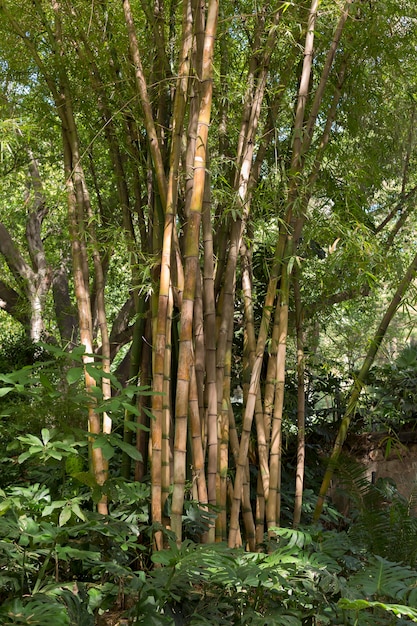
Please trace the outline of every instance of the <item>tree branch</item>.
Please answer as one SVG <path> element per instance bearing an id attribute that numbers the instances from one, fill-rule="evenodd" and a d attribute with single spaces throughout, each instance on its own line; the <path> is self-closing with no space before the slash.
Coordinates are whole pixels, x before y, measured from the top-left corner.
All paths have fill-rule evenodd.
<path id="1" fill-rule="evenodd" d="M 4 257 L 7 264 L 13 275 L 19 282 L 23 280 L 28 281 L 32 280 L 34 276 L 33 271 L 23 258 L 18 248 L 13 241 L 7 228 L 0 221 L 0 252 Z"/>
<path id="2" fill-rule="evenodd" d="M 25 298 L 23 297 L 2 281 L 0 281 L 0 308 L 12 316 L 16 320 L 28 328 L 30 320 L 25 312 L 26 306 Z"/>

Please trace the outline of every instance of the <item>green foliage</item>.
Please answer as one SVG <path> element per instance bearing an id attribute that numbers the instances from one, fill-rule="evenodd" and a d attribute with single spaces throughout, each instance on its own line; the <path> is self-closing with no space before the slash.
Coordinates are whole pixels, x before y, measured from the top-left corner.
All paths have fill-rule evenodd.
<path id="1" fill-rule="evenodd" d="M 373 422 L 379 430 L 399 429 L 407 423 L 411 425 L 416 417 L 417 393 L 417 346 L 411 343 L 402 350 L 394 361 L 374 368 L 370 372 L 367 390 L 367 401 L 368 409 L 371 413 Z"/>
<path id="2" fill-rule="evenodd" d="M 18 370 L 26 366 L 42 361 L 49 360 L 50 356 L 44 348 L 38 344 L 33 343 L 22 331 L 19 335 L 9 335 L 2 339 L 0 354 L 0 373 L 7 374 L 12 371 Z"/>
<path id="3" fill-rule="evenodd" d="M 40 626 L 69 626 L 75 623 L 70 621 L 66 607 L 50 600 L 47 596 L 40 595 L 26 602 L 16 599 L 11 602 L 5 603 L 0 609 L 0 615 L 3 626 L 23 626 L 27 625 Z"/>
<path id="4" fill-rule="evenodd" d="M 114 604 L 122 586 L 136 588 L 141 576 L 131 566 L 146 549 L 138 541 L 143 525 L 147 520 L 147 489 L 119 482 L 113 486 L 113 493 L 119 493 L 120 507 L 116 516 L 105 518 L 90 511 L 88 505 L 89 496 L 77 496 L 63 500 L 53 500 L 48 489 L 38 484 L 26 487 L 16 486 L 0 492 L 0 563 L 0 595 L 2 623 L 9 624 L 33 623 L 38 625 L 50 623 L 88 626 L 94 623 L 93 614 Z M 42 613 L 41 606 L 44 611 L 43 619 L 37 615 Z M 101 600 L 97 606 L 97 596 Z"/>
<path id="5" fill-rule="evenodd" d="M 146 484 L 126 482 L 119 477 L 115 468 L 103 487 L 99 487 L 88 469 L 87 448 L 91 434 L 74 427 L 63 430 L 58 429 L 60 406 L 65 407 L 66 418 L 79 414 L 84 415 L 91 398 L 85 394 L 81 382 L 83 349 L 76 349 L 69 356 L 56 347 L 44 347 L 49 360 L 28 364 L 13 372 L 0 375 L 4 390 L 2 404 L 8 453 L 1 461 L 7 470 L 0 497 L 0 622 L 6 624 L 51 624 L 75 626 L 95 624 L 95 615 L 116 604 L 122 588 L 135 594 L 143 575 L 135 568 L 147 558 L 149 547 L 148 511 L 149 489 Z M 134 397 L 139 393 L 148 393 L 147 389 L 130 385 L 123 389 L 115 377 L 110 373 L 111 382 L 119 394 L 105 401 L 98 387 L 94 399 L 98 411 L 110 414 L 116 429 L 111 435 L 97 436 L 91 445 L 101 447 L 108 458 L 120 457 L 122 450 L 135 459 L 140 458 L 135 447 L 123 441 L 116 428 L 122 429 L 125 409 L 135 413 Z M 18 408 L 38 412 L 38 429 L 26 432 L 22 414 L 20 431 L 9 417 L 16 414 Z M 112 517 L 104 518 L 94 512 L 94 505 L 104 494 L 108 500 Z M 98 383 L 104 375 L 99 363 L 87 366 Z"/>
<path id="6" fill-rule="evenodd" d="M 10 373 L 0 374 L 0 399 L 1 415 L 4 423 L 11 424 L 2 433 L 4 445 L 17 455 L 18 464 L 28 463 L 24 470 L 29 471 L 36 480 L 46 480 L 50 485 L 54 476 L 59 481 L 66 474 L 91 487 L 95 484 L 94 477 L 84 470 L 87 464 L 86 454 L 82 449 L 87 447 L 87 438 L 93 439 L 92 448 L 101 447 L 105 457 L 117 468 L 122 452 L 137 461 L 142 458 L 134 445 L 123 440 L 123 427 L 135 431 L 148 428 L 132 421 L 126 425 L 124 418 L 126 411 L 137 416 L 139 412 L 135 404 L 137 395 L 151 395 L 149 387 L 132 385 L 122 386 L 114 374 L 103 372 L 100 362 L 88 363 L 84 366 L 97 383 L 90 395 L 85 392 L 82 380 L 84 370 L 83 359 L 84 349 L 79 347 L 68 353 L 54 346 L 42 344 L 42 355 L 48 355 L 50 359 L 30 364 Z M 94 410 L 100 414 L 105 413 L 112 419 L 113 429 L 111 434 L 94 435 L 83 430 L 87 415 L 87 409 L 92 401 L 93 394 Z M 112 398 L 104 399 L 100 383 L 104 377 L 109 378 L 114 392 Z M 31 416 L 29 422 L 26 417 L 28 404 L 31 408 Z M 49 478 L 42 476 L 42 467 L 49 471 Z M 15 474 L 18 470 L 9 464 L 10 473 Z M 5 485 L 9 481 L 4 475 Z"/>
<path id="7" fill-rule="evenodd" d="M 344 484 L 359 511 L 348 532 L 325 531 L 315 528 L 300 530 L 277 528 L 265 541 L 264 552 L 254 554 L 229 549 L 223 544 L 209 546 L 196 543 L 212 523 L 216 510 L 201 510 L 197 503 L 186 501 L 184 507 L 184 528 L 187 539 L 179 548 L 168 532 L 164 534 L 170 549 L 152 554 L 153 570 L 149 554 L 154 528 L 148 524 L 149 487 L 144 484 L 127 482 L 119 478 L 115 469 L 103 488 L 98 488 L 93 477 L 86 469 L 87 433 L 75 430 L 68 434 L 44 424 L 37 434 L 19 434 L 9 450 L 15 455 L 11 463 L 21 471 L 20 480 L 0 491 L 0 614 L 4 624 L 54 624 L 90 626 L 99 614 L 114 606 L 121 592 L 128 597 L 131 624 L 189 624 L 193 626 L 212 624 L 308 626 L 319 625 L 407 624 L 414 622 L 416 601 L 415 578 L 417 524 L 410 512 L 412 506 L 386 485 L 369 485 L 358 470 L 346 468 Z M 2 375 L 5 386 L 11 389 L 3 398 L 7 405 L 9 396 L 42 406 L 43 399 L 55 393 L 52 361 L 26 366 L 17 372 Z M 105 401 L 97 390 L 97 409 L 111 415 L 117 428 L 113 434 L 96 436 L 92 445 L 100 447 L 112 462 L 124 451 L 136 458 L 136 449 L 131 450 L 118 433 L 127 407 L 136 410 L 131 401 L 138 389 L 131 385 L 122 390 L 116 380 L 111 377 L 120 394 Z M 75 404 L 86 401 L 80 384 L 82 352 L 73 353 L 71 367 L 65 370 L 65 379 Z M 318 413 L 321 409 L 320 398 L 338 383 L 324 374 L 316 380 L 316 389 L 311 392 Z M 104 494 L 108 497 L 111 516 L 104 518 L 94 513 L 94 505 Z M 100 367 L 90 367 L 99 383 L 104 375 Z"/>
<path id="8" fill-rule="evenodd" d="M 412 623 L 415 619 L 415 581 L 417 572 L 409 567 L 367 555 L 353 544 L 347 534 L 315 529 L 311 532 L 276 528 L 274 537 L 270 540 L 268 554 L 250 554 L 240 550 L 232 550 L 221 544 L 205 546 L 186 541 L 179 547 L 172 541 L 168 549 L 153 555 L 153 561 L 159 565 L 141 587 L 138 602 L 131 612 L 135 624 L 188 624 L 194 626 L 201 624 L 242 624 L 304 626 L 317 624 L 382 625 Z M 394 616 L 402 617 L 399 622 Z"/>
<path id="9" fill-rule="evenodd" d="M 50 430 L 44 427 L 41 431 L 41 439 L 31 434 L 18 436 L 18 439 L 23 445 L 28 446 L 28 450 L 18 456 L 18 462 L 23 463 L 27 458 L 36 457 L 43 463 L 51 459 L 61 460 L 66 456 L 70 455 L 74 456 L 77 452 L 76 448 L 87 445 L 87 441 L 75 441 L 72 435 L 63 436 L 55 429 Z"/>

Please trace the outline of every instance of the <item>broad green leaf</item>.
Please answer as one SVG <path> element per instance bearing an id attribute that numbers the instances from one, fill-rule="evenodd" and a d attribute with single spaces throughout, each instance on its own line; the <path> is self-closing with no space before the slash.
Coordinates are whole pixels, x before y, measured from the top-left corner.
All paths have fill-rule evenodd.
<path id="1" fill-rule="evenodd" d="M 92 447 L 95 449 L 97 448 L 101 448 L 104 456 L 106 460 L 110 460 L 114 455 L 115 451 L 113 446 L 110 443 L 105 437 L 99 436 L 94 442 Z"/>
<path id="2" fill-rule="evenodd" d="M 400 617 L 406 617 L 410 619 L 414 622 L 417 622 L 417 610 L 403 605 L 397 604 L 385 603 L 378 601 L 371 601 L 360 599 L 350 600 L 346 598 L 341 598 L 338 602 L 337 607 L 350 610 L 359 611 L 366 609 L 380 608 L 381 609 L 394 614 Z"/>
<path id="3" fill-rule="evenodd" d="M 3 516 L 10 508 L 12 504 L 10 500 L 7 499 L 0 502 L 0 516 Z"/>
<path id="4" fill-rule="evenodd" d="M 142 430 L 146 432 L 150 432 L 150 428 L 142 424 L 140 424 L 136 422 L 128 420 L 125 420 L 123 424 L 124 428 L 134 432 L 137 432 L 137 430 Z"/>
<path id="5" fill-rule="evenodd" d="M 99 369 L 98 366 L 92 363 L 87 363 L 85 367 L 89 375 L 94 379 L 96 383 L 100 383 L 103 378 L 105 374 L 102 369 Z"/>
<path id="6" fill-rule="evenodd" d="M 82 345 L 75 347 L 71 352 L 71 356 L 74 360 L 78 360 L 81 361 L 82 359 L 82 357 L 85 353 L 85 346 L 83 345 Z"/>
<path id="7" fill-rule="evenodd" d="M 21 454 L 20 454 L 18 458 L 18 463 L 21 464 L 26 460 L 32 456 L 33 455 L 29 452 L 25 452 Z"/>
<path id="8" fill-rule="evenodd" d="M 89 472 L 79 472 L 72 474 L 72 477 L 79 481 L 81 483 L 91 488 L 94 488 L 97 484 L 94 475 Z"/>
<path id="9" fill-rule="evenodd" d="M 33 435 L 29 434 L 27 435 L 23 435 L 18 437 L 19 441 L 20 441 L 25 444 L 38 446 L 42 448 L 43 448 L 43 442 L 37 437 Z"/>
<path id="10" fill-rule="evenodd" d="M 143 412 L 154 421 L 155 417 L 151 410 L 146 407 L 142 407 Z"/>
<path id="11" fill-rule="evenodd" d="M 39 379 L 43 387 L 47 390 L 51 392 L 55 391 L 54 390 L 54 387 L 49 379 L 45 374 L 41 373 L 39 375 Z"/>
<path id="12" fill-rule="evenodd" d="M 60 527 L 64 526 L 69 520 L 70 519 L 72 514 L 72 510 L 70 506 L 67 504 L 62 510 L 59 516 L 59 522 L 58 522 Z"/>
<path id="13" fill-rule="evenodd" d="M 79 381 L 82 377 L 84 372 L 84 368 L 82 367 L 73 367 L 68 370 L 68 371 L 66 375 L 67 381 L 70 385 L 75 383 Z"/>
<path id="14" fill-rule="evenodd" d="M 162 565 L 169 566 L 172 560 L 172 556 L 170 555 L 169 551 L 165 550 L 164 551 L 154 552 L 151 557 L 153 563 Z"/>
<path id="15" fill-rule="evenodd" d="M 58 508 L 62 508 L 65 504 L 66 506 L 66 501 L 54 501 L 50 504 L 45 506 L 42 512 L 42 516 L 47 516 L 51 514 L 54 510 Z"/>
<path id="16" fill-rule="evenodd" d="M 144 459 L 143 458 L 140 452 L 132 445 L 123 441 L 124 440 L 120 440 L 117 444 L 128 456 L 137 461 L 141 461 Z"/>
<path id="17" fill-rule="evenodd" d="M 103 456 L 104 456 L 106 460 L 110 460 L 114 455 L 115 451 L 112 445 L 108 442 L 101 446 L 100 447 L 102 448 Z"/>
<path id="18" fill-rule="evenodd" d="M 41 431 L 41 434 L 44 445 L 48 444 L 49 440 L 50 441 L 52 434 L 47 428 L 43 428 Z"/>
<path id="19" fill-rule="evenodd" d="M 82 521 L 86 521 L 86 519 L 85 515 L 82 511 L 80 507 L 77 503 L 73 503 L 72 506 L 72 510 L 78 518 L 82 520 Z"/>
<path id="20" fill-rule="evenodd" d="M 47 451 L 47 456 L 48 456 L 57 460 L 62 460 L 63 456 L 62 452 L 61 452 L 57 450 L 51 449 Z"/>
<path id="21" fill-rule="evenodd" d="M 134 405 L 130 404 L 126 402 L 123 402 L 121 403 L 123 407 L 128 413 L 133 414 L 137 416 L 140 416 L 141 414 L 138 408 Z"/>

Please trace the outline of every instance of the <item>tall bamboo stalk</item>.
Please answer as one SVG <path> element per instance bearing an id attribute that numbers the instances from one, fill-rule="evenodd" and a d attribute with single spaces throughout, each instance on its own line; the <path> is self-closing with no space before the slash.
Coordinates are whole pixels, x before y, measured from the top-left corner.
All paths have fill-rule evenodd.
<path id="1" fill-rule="evenodd" d="M 174 476 L 171 521 L 171 526 L 179 543 L 182 539 L 182 521 L 186 468 L 186 451 L 188 404 L 191 369 L 193 361 L 193 317 L 197 275 L 199 271 L 199 246 L 200 226 L 205 184 L 208 131 L 210 120 L 213 86 L 212 80 L 214 45 L 218 13 L 218 0 L 210 0 L 207 11 L 206 27 L 203 52 L 201 98 L 197 130 L 197 142 L 194 161 L 194 176 L 189 215 L 184 244 L 185 260 L 185 277 L 180 324 L 180 336 L 179 359 L 175 413 L 174 462 Z"/>
<path id="2" fill-rule="evenodd" d="M 229 424 L 230 390 L 232 347 L 230 342 L 227 349 L 224 366 L 225 370 L 224 387 L 222 397 L 222 407 L 218 419 L 218 432 L 217 436 L 218 442 L 217 468 L 216 481 L 216 502 L 219 509 L 215 525 L 215 535 L 216 541 L 225 541 L 227 534 L 227 481 L 229 465 L 228 451 L 229 449 Z M 231 334 L 233 337 L 233 325 L 231 325 Z"/>
<path id="3" fill-rule="evenodd" d="M 167 204 L 167 185 L 159 140 L 154 121 L 151 103 L 149 97 L 147 84 L 144 73 L 142 63 L 130 1 L 131 0 L 123 0 L 123 7 L 125 20 L 129 41 L 130 53 L 134 64 L 136 83 L 144 115 L 144 122 L 148 137 L 151 155 L 154 166 L 158 189 L 160 195 L 162 206 L 165 208 Z"/>
<path id="4" fill-rule="evenodd" d="M 326 495 L 344 443 L 346 438 L 351 421 L 355 415 L 357 403 L 361 392 L 365 383 L 369 370 L 373 363 L 390 324 L 410 284 L 415 277 L 417 270 L 417 254 L 409 266 L 394 295 L 389 305 L 371 342 L 362 366 L 353 384 L 350 394 L 345 413 L 342 419 L 334 445 L 322 483 L 314 513 L 313 519 L 317 522 L 321 515 Z"/>
<path id="5" fill-rule="evenodd" d="M 282 442 L 282 425 L 285 379 L 286 350 L 288 326 L 289 286 L 288 263 L 287 258 L 282 267 L 280 291 L 279 310 L 279 332 L 277 354 L 276 381 L 276 388 L 274 408 L 271 427 L 270 460 L 269 471 L 270 475 L 269 492 L 269 497 L 266 506 L 266 518 L 268 530 L 278 525 L 280 520 L 280 509 L 281 501 L 280 497 L 281 487 L 281 464 Z M 290 256 L 291 251 L 288 247 L 286 256 Z"/>
<path id="6" fill-rule="evenodd" d="M 298 95 L 293 137 L 293 148 L 291 166 L 291 177 L 286 214 L 285 225 L 280 228 L 280 236 L 277 244 L 276 257 L 276 267 L 281 263 L 286 245 L 287 234 L 297 193 L 298 180 L 301 164 L 302 131 L 304 122 L 305 109 L 309 91 L 309 83 L 312 64 L 314 35 L 315 24 L 319 0 L 312 0 L 308 21 L 304 53 L 303 66 Z M 269 325 L 271 305 L 264 307 L 257 345 L 255 362 L 253 368 L 247 403 L 245 410 L 237 471 L 234 488 L 234 496 L 230 519 L 229 546 L 233 547 L 237 536 L 242 482 L 245 460 L 248 452 L 249 440 L 259 383 L 263 356 Z M 267 298 L 272 298 L 272 304 L 275 299 L 275 288 L 279 270 L 276 270 L 269 281 Z M 270 517 L 270 525 L 276 518 L 276 510 L 272 513 L 272 505 L 267 506 L 267 518 Z M 281 304 L 284 313 L 288 309 Z M 271 463 L 270 464 L 270 476 L 272 476 Z M 269 495 L 271 499 L 271 484 Z M 277 446 L 277 440 L 273 445 Z M 275 495 L 277 487 L 275 486 Z"/>
<path id="7" fill-rule="evenodd" d="M 298 272 L 296 268 L 294 278 L 294 289 L 296 329 L 297 367 L 297 454 L 294 507 L 293 524 L 295 528 L 299 525 L 301 518 L 304 480 L 305 460 L 305 362 L 303 332 L 303 313 Z"/>
<path id="8" fill-rule="evenodd" d="M 205 436 L 207 440 L 207 476 L 209 500 L 211 504 L 216 504 L 216 484 L 218 449 L 217 416 L 221 414 L 222 406 L 218 407 L 218 401 L 216 381 L 216 306 L 214 288 L 214 266 L 213 233 L 211 225 L 210 180 L 209 173 L 207 173 L 206 180 L 202 220 L 202 226 L 204 253 L 203 278 L 204 331 L 205 335 L 205 371 L 206 375 L 205 384 L 205 410 L 206 414 L 204 422 Z"/>
<path id="9" fill-rule="evenodd" d="M 244 242 L 242 242 L 241 248 L 242 270 L 242 287 L 244 304 L 245 322 L 245 336 L 247 347 L 248 368 L 250 373 L 255 360 L 256 344 L 254 321 L 251 274 L 249 265 L 250 261 Z M 268 499 L 269 487 L 268 445 L 266 436 L 261 394 L 260 389 L 258 388 L 255 406 L 255 418 L 257 433 L 257 442 L 259 461 L 259 465 L 258 470 L 260 474 L 265 499 Z"/>
<path id="10" fill-rule="evenodd" d="M 252 55 L 248 75 L 248 87 L 245 99 L 243 114 L 237 152 L 237 167 L 234 185 L 237 195 L 240 214 L 232 224 L 230 236 L 230 242 L 223 286 L 223 307 L 217 342 L 217 384 L 218 404 L 221 404 L 220 395 L 223 389 L 223 365 L 229 326 L 233 319 L 236 268 L 243 235 L 249 214 L 250 204 L 250 196 L 249 192 L 252 171 L 255 141 L 265 90 L 270 63 L 276 37 L 277 27 L 285 6 L 281 3 L 273 18 L 273 24 L 269 30 L 267 40 L 262 54 L 258 54 L 259 43 L 264 25 L 264 13 L 259 13 Z M 249 429 L 241 440 L 244 447 L 242 453 L 249 443 L 246 439 L 250 431 L 250 425 L 248 419 L 246 425 Z M 237 489 L 240 494 L 242 474 L 244 465 L 237 472 L 238 485 Z M 238 516 L 237 505 L 236 501 L 233 514 Z M 234 527 L 238 520 L 233 519 L 233 533 L 237 532 Z M 257 387 L 252 386 L 252 390 L 257 394 Z M 253 420 L 253 409 L 249 409 L 252 413 L 249 419 Z M 260 354 L 260 345 L 255 353 Z"/>
<path id="11" fill-rule="evenodd" d="M 254 550 L 256 546 L 256 529 L 251 506 L 250 487 L 249 457 L 247 457 L 243 473 L 241 498 L 242 500 L 242 515 L 244 523 L 246 541 L 251 550 Z M 240 446 L 236 426 L 234 413 L 229 399 L 228 405 L 229 417 L 229 444 L 234 460 L 236 468 L 239 462 L 239 450 Z M 235 546 L 242 546 L 242 541 L 240 527 L 238 527 L 235 540 Z M 234 498 L 229 496 L 235 492 L 230 480 L 228 483 L 228 497 L 232 505 Z"/>
<path id="12" fill-rule="evenodd" d="M 203 445 L 202 441 L 201 424 L 195 368 L 192 365 L 191 374 L 189 399 L 191 448 L 192 458 L 192 475 L 193 487 L 196 486 L 194 493 L 195 498 L 199 503 L 203 509 L 207 509 L 208 499 L 207 487 L 205 474 Z M 206 534 L 205 540 L 208 540 Z"/>
<path id="13" fill-rule="evenodd" d="M 173 427 L 172 404 L 172 388 L 171 371 L 172 349 L 170 338 L 172 334 L 173 291 L 170 285 L 168 295 L 168 300 L 166 308 L 164 312 L 166 316 L 166 334 L 167 340 L 164 347 L 163 382 L 162 393 L 162 437 L 161 460 L 161 504 L 162 510 L 164 513 L 166 502 L 170 493 L 170 489 L 172 482 L 172 439 Z M 163 521 L 168 523 L 168 517 Z"/>
<path id="14" fill-rule="evenodd" d="M 344 27 L 348 18 L 350 8 L 352 4 L 353 0 L 347 0 L 335 29 L 332 40 L 324 64 L 320 78 L 319 84 L 315 92 L 302 144 L 301 151 L 304 155 L 310 147 L 317 118 L 333 64 L 337 50 L 339 46 Z"/>

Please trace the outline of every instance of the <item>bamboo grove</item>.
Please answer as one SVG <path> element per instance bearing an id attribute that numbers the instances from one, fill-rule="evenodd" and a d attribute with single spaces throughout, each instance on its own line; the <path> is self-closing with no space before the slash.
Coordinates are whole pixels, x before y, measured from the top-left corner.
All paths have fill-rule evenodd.
<path id="1" fill-rule="evenodd" d="M 122 468 L 124 477 L 141 481 L 150 471 L 151 511 L 156 548 L 163 547 L 163 527 L 171 529 L 181 542 L 184 497 L 193 497 L 203 510 L 217 512 L 203 542 L 223 541 L 255 550 L 268 530 L 280 525 L 284 399 L 288 369 L 296 372 L 298 449 L 295 476 L 294 527 L 301 522 L 305 448 L 305 339 L 310 317 L 309 279 L 304 270 L 304 232 L 313 224 L 325 180 L 335 154 L 335 143 L 344 142 L 358 91 L 384 79 L 376 76 L 378 62 L 385 63 L 382 42 L 391 40 L 399 64 L 413 10 L 404 3 L 322 0 L 251 2 L 180 0 L 37 0 L 21 2 L 0 1 L 1 38 L 2 120 L 28 116 L 47 129 L 44 137 L 30 136 L 25 153 L 31 175 L 30 229 L 27 233 L 29 256 L 20 252 L 12 231 L 2 224 L 1 254 L 28 303 L 27 323 L 34 341 L 41 337 L 50 286 L 56 291 L 55 309 L 74 294 L 78 315 L 57 316 L 57 326 L 64 346 L 84 345 L 85 386 L 90 395 L 87 426 L 92 435 L 112 432 L 111 415 L 95 412 L 94 387 L 101 383 L 104 398 L 111 398 L 110 378 L 93 376 L 92 363 L 110 373 L 121 349 L 127 348 L 124 379 L 152 389 L 151 397 L 138 394 L 136 414 L 125 411 L 125 442 L 134 442 L 143 459 L 134 465 L 126 454 Z M 414 99 L 404 95 L 399 115 L 403 116 L 391 178 L 397 180 L 398 194 L 368 237 L 381 239 L 387 252 L 411 213 Z M 62 197 L 66 198 L 66 219 L 70 244 L 69 255 L 53 268 L 40 234 L 44 218 L 56 210 L 45 196 L 36 142 L 48 141 L 62 166 Z M 262 307 L 254 290 L 254 256 L 260 219 L 273 236 L 274 248 L 268 258 Z M 128 287 L 127 297 L 109 321 L 107 280 L 114 257 L 119 259 Z M 104 488 L 109 465 L 100 447 L 91 447 L 95 481 Z M 15 291 L 1 282 L 2 307 L 17 318 L 20 314 Z M 388 324 L 415 272 L 414 259 L 390 310 Z M 242 416 L 231 400 L 237 385 L 243 390 Z M 360 283 L 344 297 L 360 296 L 367 289 Z M 287 343 L 295 345 L 296 362 L 288 363 Z M 387 327 L 384 321 L 373 344 L 377 348 Z M 98 510 L 109 511 L 105 488 Z M 354 409 L 354 396 L 347 418 L 346 428 Z M 239 329 L 244 342 L 234 340 Z M 373 116 L 371 104 L 364 116 Z"/>

